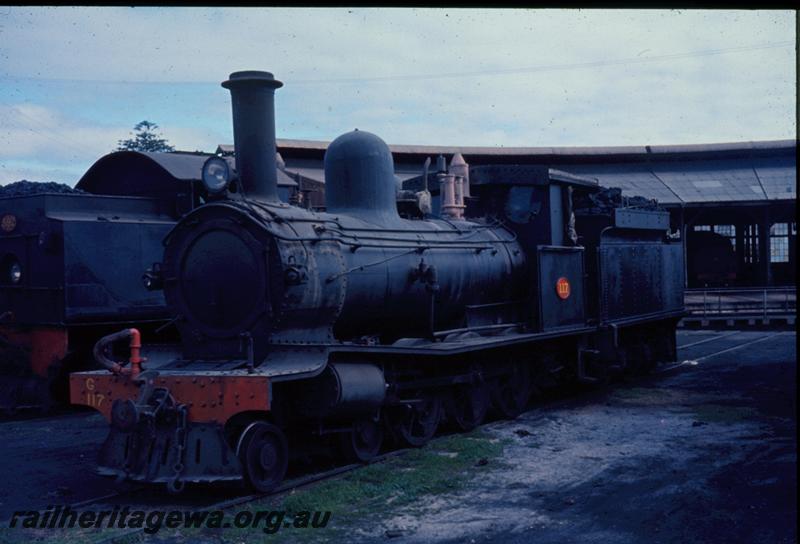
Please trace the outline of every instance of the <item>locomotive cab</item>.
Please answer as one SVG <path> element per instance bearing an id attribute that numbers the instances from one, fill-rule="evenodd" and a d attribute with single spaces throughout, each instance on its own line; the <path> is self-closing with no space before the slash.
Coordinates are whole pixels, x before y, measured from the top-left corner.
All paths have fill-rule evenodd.
<path id="1" fill-rule="evenodd" d="M 531 298 L 525 303 L 533 310 L 532 321 L 536 331 L 546 331 L 585 326 L 588 317 L 585 310 L 585 250 L 583 236 L 576 228 L 573 200 L 575 194 L 595 193 L 599 188 L 595 179 L 576 176 L 544 166 L 524 165 L 488 165 L 470 168 L 471 189 L 476 196 L 477 205 L 468 213 L 502 218 L 506 226 L 515 233 L 529 258 L 531 291 Z"/>

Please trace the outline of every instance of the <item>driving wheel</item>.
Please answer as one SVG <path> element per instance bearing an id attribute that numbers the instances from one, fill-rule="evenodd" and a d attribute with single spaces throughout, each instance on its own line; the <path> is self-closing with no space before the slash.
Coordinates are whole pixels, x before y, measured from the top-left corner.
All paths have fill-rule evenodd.
<path id="1" fill-rule="evenodd" d="M 527 405 L 532 390 L 530 368 L 524 362 L 510 365 L 509 370 L 500 376 L 493 384 L 491 398 L 493 408 L 502 418 L 513 419 L 522 413 Z"/>
<path id="2" fill-rule="evenodd" d="M 429 441 L 435 434 L 442 416 L 443 410 L 441 399 L 431 394 L 422 394 L 419 400 L 397 407 L 390 416 L 390 424 L 395 440 L 404 446 L 420 447 Z"/>
<path id="3" fill-rule="evenodd" d="M 459 431 L 468 432 L 482 423 L 490 405 L 490 393 L 488 385 L 482 379 L 472 383 L 459 384 L 454 387 L 447 404 L 447 415 Z"/>
<path id="4" fill-rule="evenodd" d="M 268 492 L 274 490 L 284 478 L 288 464 L 288 448 L 285 434 L 276 426 L 266 422 L 256 422 L 246 428 L 239 443 L 238 454 L 242 467 L 244 480 L 251 487 L 260 492 Z"/>
<path id="5" fill-rule="evenodd" d="M 340 448 L 345 459 L 350 462 L 358 462 L 363 463 L 367 462 L 380 452 L 383 439 L 383 430 L 379 422 L 372 419 L 361 419 L 354 422 L 352 426 L 352 431 L 340 434 Z"/>

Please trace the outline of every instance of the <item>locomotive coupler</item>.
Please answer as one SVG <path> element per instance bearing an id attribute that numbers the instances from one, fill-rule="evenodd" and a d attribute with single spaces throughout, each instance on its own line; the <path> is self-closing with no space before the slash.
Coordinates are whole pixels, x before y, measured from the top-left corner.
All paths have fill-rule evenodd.
<path id="1" fill-rule="evenodd" d="M 157 371 L 149 371 L 141 373 L 135 381 L 141 385 L 136 401 L 119 399 L 113 401 L 111 415 L 111 425 L 116 431 L 127 434 L 130 440 L 125 449 L 125 457 L 118 477 L 122 479 L 129 478 L 132 474 L 144 472 L 147 478 L 153 478 L 162 469 L 149 462 L 154 449 L 160 449 L 159 457 L 171 460 L 170 475 L 166 482 L 168 491 L 172 493 L 180 493 L 185 486 L 180 477 L 184 470 L 184 455 L 188 433 L 187 406 L 176 401 L 168 389 L 164 387 L 154 387 Z"/>

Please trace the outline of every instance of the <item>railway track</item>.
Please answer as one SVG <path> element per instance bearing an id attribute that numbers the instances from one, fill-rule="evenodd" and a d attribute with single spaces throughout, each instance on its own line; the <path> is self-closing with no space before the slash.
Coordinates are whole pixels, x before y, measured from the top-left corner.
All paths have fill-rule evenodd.
<path id="1" fill-rule="evenodd" d="M 363 464 L 349 464 L 322 471 L 300 475 L 287 481 L 271 493 L 241 495 L 219 501 L 184 502 L 181 506 L 208 510 L 224 510 L 270 497 L 278 497 L 294 491 L 306 488 L 322 481 L 331 479 L 364 466 Z M 655 376 L 662 376 L 700 365 L 704 361 L 720 355 L 743 349 L 778 336 L 795 333 L 785 332 L 766 333 L 731 346 L 727 344 L 721 349 L 717 349 L 694 358 L 662 367 L 647 375 L 627 380 L 627 385 L 634 385 Z M 152 491 L 152 486 L 138 485 L 128 489 L 110 493 L 69 504 L 70 508 L 74 509 L 105 505 L 135 496 L 139 493 Z M 570 391 L 566 391 L 558 397 L 538 403 L 532 410 L 551 410 L 576 402 L 576 396 Z M 698 346 L 708 347 L 713 342 L 727 338 L 737 333 L 728 333 L 694 341 L 690 337 L 686 343 L 677 346 L 679 351 Z M 142 533 L 144 528 L 117 532 L 98 542 L 110 543 Z M 405 448 L 387 452 L 373 458 L 368 464 L 380 463 L 394 457 L 401 456 L 414 448 Z M 601 387 L 596 387 L 584 392 L 589 394 L 580 394 L 578 398 L 588 402 L 595 396 L 601 396 L 615 385 Z M 85 414 L 62 414 L 53 419 L 57 419 L 85 417 Z M 487 422 L 480 427 L 486 428 L 505 420 Z"/>
<path id="2" fill-rule="evenodd" d="M 309 487 L 316 483 L 336 477 L 367 465 L 375 464 L 407 453 L 412 448 L 405 448 L 400 450 L 394 450 L 377 456 L 365 464 L 350 464 L 317 473 L 302 476 L 286 481 L 275 490 L 269 493 L 245 495 L 210 504 L 192 505 L 192 507 L 213 511 L 224 510 L 259 500 L 271 497 L 279 497 L 295 491 Z M 143 533 L 146 527 L 119 532 L 97 542 L 97 544 L 112 544 Z"/>

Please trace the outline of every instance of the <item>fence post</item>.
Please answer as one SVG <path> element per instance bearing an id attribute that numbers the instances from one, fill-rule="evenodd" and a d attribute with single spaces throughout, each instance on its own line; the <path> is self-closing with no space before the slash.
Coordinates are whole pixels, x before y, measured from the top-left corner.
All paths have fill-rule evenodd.
<path id="1" fill-rule="evenodd" d="M 765 288 L 763 291 L 763 319 L 767 320 L 767 291 Z"/>
<path id="2" fill-rule="evenodd" d="M 704 288 L 703 293 L 703 316 L 705 319 L 706 315 L 706 291 Z"/>

